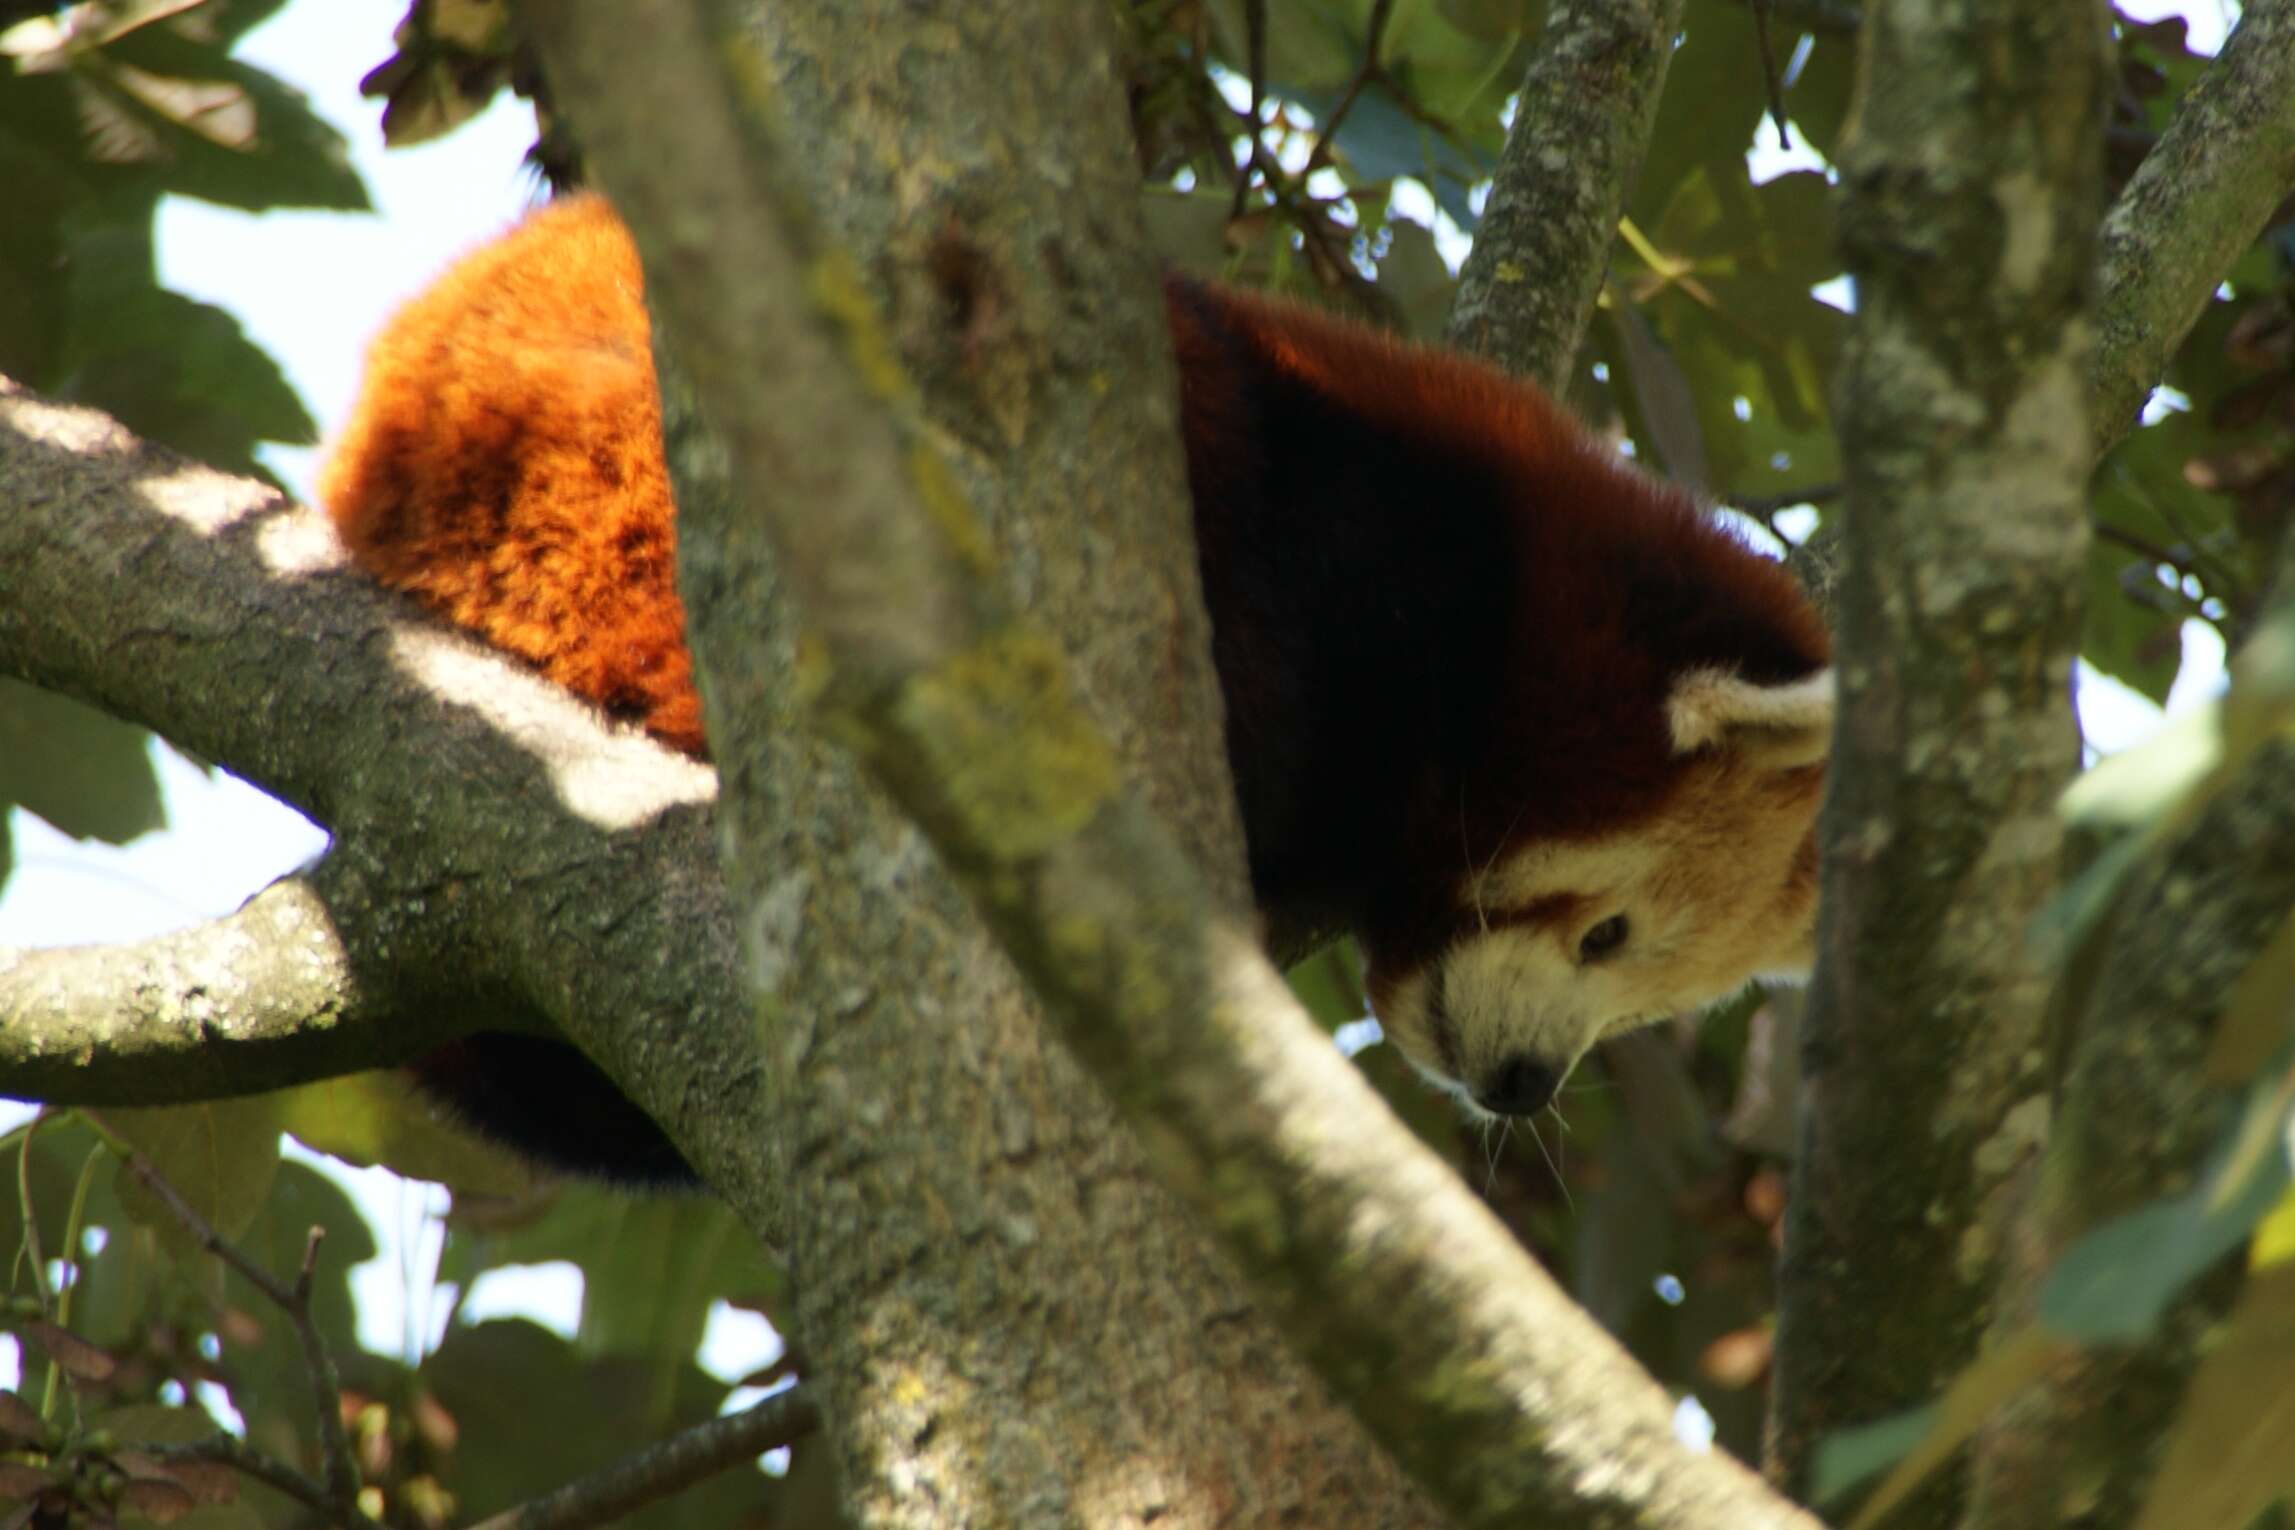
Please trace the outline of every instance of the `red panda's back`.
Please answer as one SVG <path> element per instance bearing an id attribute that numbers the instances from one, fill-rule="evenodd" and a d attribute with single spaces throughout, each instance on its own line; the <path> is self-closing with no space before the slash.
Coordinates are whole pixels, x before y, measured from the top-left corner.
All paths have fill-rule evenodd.
<path id="1" fill-rule="evenodd" d="M 409 592 L 445 617 L 537 665 L 555 682 L 638 722 L 674 746 L 697 754 L 704 746 L 674 578 L 674 530 L 638 259 L 625 231 L 602 200 L 585 197 L 558 202 L 468 257 L 396 316 L 371 346 L 361 398 L 321 480 L 321 497 L 357 562 L 385 584 Z"/>

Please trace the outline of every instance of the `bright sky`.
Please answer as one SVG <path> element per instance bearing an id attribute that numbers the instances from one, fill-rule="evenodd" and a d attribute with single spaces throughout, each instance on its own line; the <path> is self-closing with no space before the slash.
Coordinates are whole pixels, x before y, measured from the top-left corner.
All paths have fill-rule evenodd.
<path id="1" fill-rule="evenodd" d="M 302 86 L 319 113 L 347 136 L 380 216 L 290 212 L 254 217 L 177 199 L 163 209 L 158 230 L 162 275 L 168 286 L 229 309 L 283 366 L 325 431 L 348 410 L 365 341 L 386 313 L 453 257 L 514 219 L 536 194 L 520 160 L 533 135 L 530 110 L 507 99 L 439 144 L 383 153 L 376 105 L 357 96 L 357 79 L 388 55 L 405 0 L 295 0 L 244 42 L 239 56 Z M 205 773 L 163 748 L 157 751 L 171 828 L 123 847 L 76 843 L 20 811 L 10 820 L 19 868 L 0 894 L 0 944 L 44 945 L 140 938 L 229 911 L 253 891 L 312 857 L 326 842 L 316 827 L 228 776 Z M 444 1304 L 427 1279 L 438 1245 L 430 1198 L 376 1171 L 355 1175 L 324 1164 L 351 1183 L 384 1248 L 357 1276 L 366 1344 L 410 1355 L 432 1343 Z M 482 1282 L 466 1312 L 526 1312 L 569 1332 L 581 1291 L 578 1273 L 567 1266 Z M 2110 681 L 2092 677 L 2082 687 L 2082 713 L 2091 741 L 2109 753 L 2149 735 L 2159 712 Z M 742 1375 L 771 1354 L 772 1342 L 754 1321 L 726 1311 L 713 1324 L 703 1358 L 722 1377 Z M 2196 623 L 2186 638 L 2186 668 L 2170 706 L 2180 710 L 2220 684 L 2221 651 Z M 2219 47 L 2227 11 L 2213 0 L 2133 0 L 2123 8 L 2145 17 L 2183 9 L 2203 52 Z M 297 493 L 307 494 L 317 452 L 275 449 L 268 460 Z M 1764 177 L 1796 162 L 1770 153 L 1761 164 Z M 0 1345 L 0 1383 L 13 1357 Z"/>

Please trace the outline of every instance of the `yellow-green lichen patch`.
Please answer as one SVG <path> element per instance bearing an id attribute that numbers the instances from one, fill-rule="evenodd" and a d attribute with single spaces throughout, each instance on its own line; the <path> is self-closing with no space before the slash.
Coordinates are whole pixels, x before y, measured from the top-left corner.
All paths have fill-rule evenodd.
<path id="1" fill-rule="evenodd" d="M 775 105 L 771 71 L 763 49 L 746 28 L 735 28 L 722 38 L 720 46 L 727 77 L 741 106 L 753 124 L 772 123 Z"/>
<path id="2" fill-rule="evenodd" d="M 791 671 L 796 696 L 802 705 L 812 707 L 825 696 L 834 677 L 833 660 L 826 639 L 816 631 L 806 628 L 796 635 Z"/>
<path id="3" fill-rule="evenodd" d="M 807 292 L 817 307 L 840 331 L 848 358 L 867 390 L 882 401 L 905 404 L 912 396 L 909 381 L 853 260 L 839 249 L 821 253 L 811 262 L 807 275 Z"/>
<path id="4" fill-rule="evenodd" d="M 895 704 L 893 748 L 912 747 L 915 766 L 936 783 L 934 794 L 971 852 L 1005 863 L 1035 856 L 1082 828 L 1117 788 L 1119 779 L 1113 752 L 1081 707 L 1067 679 L 1064 656 L 1047 637 L 1025 628 L 1006 626 L 907 684 Z"/>
<path id="5" fill-rule="evenodd" d="M 987 576 L 996 573 L 998 566 L 993 542 L 939 452 L 921 440 L 909 451 L 909 478 L 927 514 L 974 576 Z"/>

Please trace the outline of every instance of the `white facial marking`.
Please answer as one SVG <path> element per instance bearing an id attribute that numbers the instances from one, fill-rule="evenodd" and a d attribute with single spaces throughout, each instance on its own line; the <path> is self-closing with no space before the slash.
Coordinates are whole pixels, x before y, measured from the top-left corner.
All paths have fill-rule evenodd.
<path id="1" fill-rule="evenodd" d="M 1717 750 L 1691 764 L 1680 787 L 1656 814 L 1627 829 L 1593 839 L 1531 844 L 1503 858 L 1461 890 L 1461 935 L 1421 971 L 1389 976 L 1381 986 L 1380 1020 L 1405 1056 L 1442 1087 L 1468 1101 L 1492 1090 L 1510 1063 L 1527 1061 L 1560 1076 L 1604 1036 L 1725 999 L 1758 974 L 1805 971 L 1811 959 L 1816 885 L 1812 834 L 1823 772 L 1807 764 L 1778 768 L 1767 747 Z"/>

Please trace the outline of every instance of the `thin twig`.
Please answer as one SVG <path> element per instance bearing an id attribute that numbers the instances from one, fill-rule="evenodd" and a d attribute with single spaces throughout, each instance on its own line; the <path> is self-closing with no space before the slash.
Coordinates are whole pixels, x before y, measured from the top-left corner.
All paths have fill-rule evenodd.
<path id="1" fill-rule="evenodd" d="M 1369 84 L 1384 77 L 1380 56 L 1384 33 L 1392 13 L 1393 0 L 1374 0 L 1366 29 L 1366 39 L 1362 60 L 1341 96 L 1320 127 L 1316 142 L 1300 176 L 1303 182 L 1326 164 L 1336 135 L 1361 94 Z"/>
<path id="2" fill-rule="evenodd" d="M 2094 521 L 2094 533 L 2103 540 L 2119 544 L 2152 565 L 2173 570 L 2180 578 L 2169 584 L 2146 582 L 2144 601 L 2170 602 L 2183 618 L 2202 620 L 2228 635 L 2231 630 L 2227 614 L 2242 610 L 2235 595 L 2226 594 L 2211 580 L 2205 570 L 2172 549 L 2108 523 Z M 2193 597 L 2181 586 L 2184 578 L 2197 578 L 2210 597 L 2223 602 L 2223 610 L 2211 613 L 2207 608 L 2207 598 Z M 2173 628 L 2160 636 L 2173 639 Z"/>
<path id="3" fill-rule="evenodd" d="M 208 1462 L 226 1465 L 277 1490 L 348 1530 L 384 1530 L 383 1526 L 359 1510 L 355 1503 L 339 1504 L 331 1500 L 326 1487 L 305 1474 L 225 1433 L 205 1439 L 178 1444 L 136 1446 L 138 1450 L 161 1461 Z"/>
<path id="4" fill-rule="evenodd" d="M 2116 479 L 2177 536 L 2181 554 L 2172 554 L 2160 560 L 2200 579 L 2208 588 L 2234 606 L 2243 607 L 2253 598 L 2243 578 L 2210 552 L 2200 531 L 2185 519 L 2171 498 L 2156 496 L 2123 467 L 2113 464 L 2110 469 Z M 2091 517 L 2092 523 L 2113 539 L 2126 541 L 2126 536 Z"/>
<path id="5" fill-rule="evenodd" d="M 24 1251 L 29 1260 L 32 1284 L 43 1317 L 53 1317 L 53 1299 L 47 1283 L 44 1253 L 41 1246 L 30 1179 L 30 1156 L 37 1127 L 46 1119 L 47 1111 L 43 1109 L 36 1113 L 23 1132 L 19 1148 L 17 1182 Z"/>
<path id="6" fill-rule="evenodd" d="M 800 1386 L 768 1398 L 742 1412 L 708 1421 L 663 1439 L 598 1472 L 480 1522 L 470 1530 L 576 1530 L 613 1521 L 645 1503 L 658 1501 L 771 1449 L 788 1445 L 820 1428 L 821 1417 L 808 1389 Z"/>
<path id="7" fill-rule="evenodd" d="M 1258 166 L 1261 155 L 1261 114 L 1263 103 L 1267 20 L 1264 0 L 1247 0 L 1244 9 L 1249 80 L 1250 166 Z M 1238 181 L 1229 213 L 1230 222 L 1241 214 L 1250 183 L 1249 167 Z M 1261 173 L 1268 183 L 1271 193 L 1274 189 L 1274 180 L 1263 168 Z"/>
<path id="8" fill-rule="evenodd" d="M 158 1171 L 149 1159 L 89 1110 L 81 1113 L 122 1156 L 128 1170 L 153 1193 L 201 1247 L 241 1275 L 284 1313 L 297 1337 L 312 1385 L 332 1511 L 347 1518 L 359 1514 L 355 1503 L 360 1486 L 356 1464 L 343 1427 L 339 1387 L 333 1361 L 311 1315 L 309 1299 L 312 1274 L 324 1229 L 314 1225 L 309 1231 L 303 1261 L 295 1284 L 289 1287 L 222 1236 Z"/>
<path id="9" fill-rule="evenodd" d="M 1238 210 L 1251 182 L 1249 171 L 1255 169 L 1268 195 L 1270 208 L 1285 217 L 1302 238 L 1302 252 L 1328 286 L 1351 280 L 1359 295 L 1375 291 L 1374 285 L 1363 278 L 1343 252 L 1334 246 L 1334 232 L 1324 216 L 1322 206 L 1305 188 L 1303 178 L 1291 178 L 1257 130 L 1247 136 L 1250 149 L 1246 173 L 1237 189 L 1236 204 Z"/>
<path id="10" fill-rule="evenodd" d="M 2108 541 L 2115 542 L 2153 563 L 2175 569 L 2184 574 L 2192 574 L 2196 572 L 2185 559 L 2170 549 L 2137 534 L 2106 522 L 2098 521 L 2094 523 L 2094 533 Z"/>
<path id="11" fill-rule="evenodd" d="M 22 1253 L 28 1258 L 33 1287 L 43 1319 L 56 1322 L 58 1302 L 48 1283 L 45 1256 L 39 1237 L 37 1210 L 32 1193 L 30 1163 L 35 1133 L 49 1113 L 42 1107 L 26 1125 L 20 1142 L 17 1170 L 18 1209 L 23 1232 Z M 63 1364 L 55 1354 L 49 1353 L 41 1392 L 40 1415 L 44 1421 L 53 1418 L 64 1375 Z"/>
<path id="12" fill-rule="evenodd" d="M 1771 42 L 1769 26 L 1772 0 L 1753 0 L 1750 7 L 1754 24 L 1756 49 L 1760 59 L 1769 108 L 1779 135 L 1779 148 L 1788 150 L 1791 146 L 1788 119 L 1782 96 L 1782 84 Z"/>

